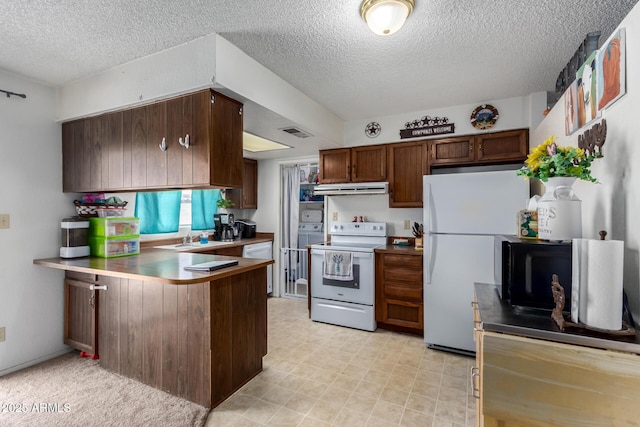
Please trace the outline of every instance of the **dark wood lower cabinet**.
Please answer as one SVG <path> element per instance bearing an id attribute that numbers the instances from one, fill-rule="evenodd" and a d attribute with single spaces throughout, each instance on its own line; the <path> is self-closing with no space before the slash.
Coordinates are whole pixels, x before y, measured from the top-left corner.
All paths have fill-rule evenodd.
<path id="1" fill-rule="evenodd" d="M 184 285 L 176 285 L 115 277 L 86 275 L 87 281 L 79 281 L 75 273 L 69 272 L 64 284 L 67 291 L 65 314 L 65 343 L 84 351 L 93 351 L 88 343 L 97 331 L 97 339 L 93 341 L 100 350 L 100 365 L 104 368 L 207 407 L 215 407 L 262 370 L 262 358 L 267 354 L 267 314 L 265 286 L 267 275 L 266 266 L 209 282 Z M 91 277 L 107 290 L 89 291 Z M 91 295 L 95 295 L 95 312 L 87 309 Z"/>
<path id="2" fill-rule="evenodd" d="M 398 251 L 382 252 L 376 251 L 375 255 L 376 275 L 376 294 L 375 309 L 377 326 L 383 329 L 388 329 L 397 331 L 423 335 L 424 325 L 423 298 L 423 267 L 422 252 L 416 252 L 412 248 L 403 253 Z"/>
<path id="3" fill-rule="evenodd" d="M 96 358 L 98 357 L 97 318 L 99 300 L 99 292 L 91 289 L 91 286 L 96 284 L 95 275 L 72 273 L 67 273 L 64 283 L 65 300 L 64 301 L 64 337 L 63 342 L 67 345 Z"/>

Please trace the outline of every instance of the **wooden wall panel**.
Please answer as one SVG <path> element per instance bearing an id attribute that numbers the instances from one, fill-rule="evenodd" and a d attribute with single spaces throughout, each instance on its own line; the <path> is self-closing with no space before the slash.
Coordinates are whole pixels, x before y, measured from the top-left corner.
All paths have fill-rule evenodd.
<path id="1" fill-rule="evenodd" d="M 179 343 L 178 328 L 178 286 L 162 285 L 162 307 L 163 321 L 161 361 L 162 367 L 162 390 L 169 392 L 173 390 L 178 390 L 178 365 L 179 361 L 178 356 Z"/>
<path id="2" fill-rule="evenodd" d="M 143 358 L 143 314 L 142 310 L 143 304 L 143 281 L 139 280 L 129 280 L 128 287 L 126 319 L 121 318 L 121 326 L 127 331 L 121 337 L 127 340 L 127 352 L 119 356 L 127 361 L 122 363 L 126 370 L 126 375 L 138 380 L 142 382 Z"/>
<path id="3" fill-rule="evenodd" d="M 99 277 L 109 286 L 108 297 L 101 303 L 100 340 L 107 348 L 101 363 L 103 367 L 207 407 L 214 407 L 262 370 L 262 358 L 266 353 L 266 294 L 263 287 L 266 282 L 266 268 L 215 281 L 189 285 L 173 285 L 133 280 Z"/>
<path id="4" fill-rule="evenodd" d="M 204 304 L 203 300 L 204 296 L 204 284 L 197 284 L 195 285 L 189 285 L 188 294 L 188 310 L 186 314 L 187 318 L 187 346 L 190 350 L 187 359 L 187 381 L 190 386 L 189 395 L 191 395 L 194 401 L 200 402 L 205 400 L 204 391 L 202 384 L 205 379 L 202 376 L 204 369 L 204 361 L 202 348 L 204 348 Z"/>
<path id="5" fill-rule="evenodd" d="M 177 325 L 176 329 L 177 333 L 177 348 L 175 353 L 176 359 L 176 394 L 179 396 L 186 396 L 190 388 L 187 375 L 188 359 L 188 349 L 187 345 L 188 341 L 187 337 L 188 331 L 188 319 L 182 314 L 187 313 L 189 309 L 188 300 L 188 286 L 176 286 L 177 292 L 177 312 L 181 314 L 176 316 Z M 168 287 L 171 285 L 164 285 Z"/>
<path id="6" fill-rule="evenodd" d="M 101 365 L 105 368 L 116 372 L 120 372 L 120 321 L 119 317 L 121 297 L 121 279 L 112 277 L 100 276 L 97 284 L 101 286 L 107 286 L 107 290 L 102 290 L 96 291 L 100 299 L 99 312 L 99 352 L 101 361 Z"/>
<path id="7" fill-rule="evenodd" d="M 227 278 L 211 283 L 211 312 L 211 383 L 212 387 L 211 394 L 211 399 L 214 406 L 223 400 L 232 388 L 232 379 L 228 367 L 232 365 L 233 360 L 232 355 L 232 340 L 231 336 L 232 320 L 232 306 L 231 302 L 233 285 L 231 278 Z"/>
<path id="8" fill-rule="evenodd" d="M 143 359 L 142 382 L 157 388 L 161 388 L 162 382 L 162 336 L 164 324 L 163 313 L 163 300 L 162 285 L 149 282 L 143 282 L 142 324 Z"/>

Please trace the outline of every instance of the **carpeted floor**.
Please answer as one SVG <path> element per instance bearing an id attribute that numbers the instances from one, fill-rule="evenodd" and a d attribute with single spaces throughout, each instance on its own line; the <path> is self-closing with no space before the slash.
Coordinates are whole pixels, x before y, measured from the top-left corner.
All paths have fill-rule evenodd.
<path id="1" fill-rule="evenodd" d="M 76 351 L 8 375 L 0 377 L 0 426 L 45 426 L 50 427 L 85 426 L 204 426 L 209 411 L 201 406 L 113 373 L 99 367 L 96 361 L 80 358 Z"/>

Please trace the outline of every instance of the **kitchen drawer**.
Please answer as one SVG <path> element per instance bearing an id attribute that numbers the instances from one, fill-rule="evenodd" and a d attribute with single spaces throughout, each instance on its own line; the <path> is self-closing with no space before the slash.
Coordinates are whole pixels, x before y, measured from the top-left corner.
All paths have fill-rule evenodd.
<path id="1" fill-rule="evenodd" d="M 408 267 L 397 267 L 389 268 L 385 262 L 385 266 L 383 272 L 383 276 L 385 283 L 388 281 L 402 281 L 411 282 L 422 283 L 423 277 L 423 273 L 422 269 L 411 269 Z"/>
<path id="2" fill-rule="evenodd" d="M 384 287 L 384 293 L 386 297 L 392 297 L 404 299 L 413 299 L 421 302 L 423 299 L 423 287 L 421 282 L 419 283 L 385 282 Z"/>
<path id="3" fill-rule="evenodd" d="M 385 268 L 399 267 L 403 269 L 417 269 L 422 270 L 422 266 L 423 264 L 422 260 L 422 256 L 407 255 L 397 254 L 384 254 L 383 260 Z"/>

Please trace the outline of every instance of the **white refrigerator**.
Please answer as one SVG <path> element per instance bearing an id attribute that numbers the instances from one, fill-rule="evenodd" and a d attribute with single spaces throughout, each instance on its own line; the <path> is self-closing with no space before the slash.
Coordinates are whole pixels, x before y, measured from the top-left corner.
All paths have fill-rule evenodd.
<path id="1" fill-rule="evenodd" d="M 423 177 L 424 207 L 424 337 L 427 347 L 467 354 L 475 352 L 473 336 L 473 314 L 471 305 L 474 295 L 474 283 L 494 283 L 494 235 L 515 235 L 517 231 L 517 211 L 526 208 L 529 197 L 529 182 L 512 170 L 482 172 L 429 175 Z"/>

